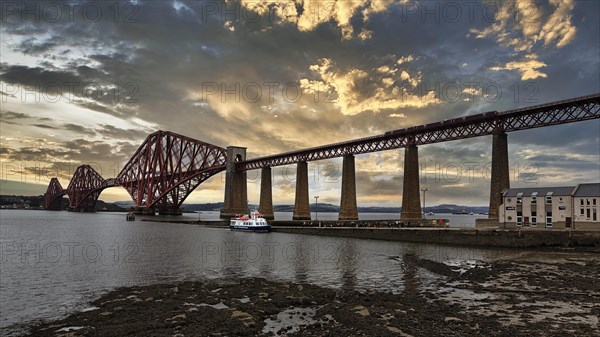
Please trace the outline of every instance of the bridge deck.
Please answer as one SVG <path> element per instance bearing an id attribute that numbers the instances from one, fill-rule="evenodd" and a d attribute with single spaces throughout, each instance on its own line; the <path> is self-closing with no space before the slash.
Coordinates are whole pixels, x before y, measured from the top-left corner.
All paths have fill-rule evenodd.
<path id="1" fill-rule="evenodd" d="M 575 122 L 600 118 L 600 93 L 591 95 L 500 112 L 494 111 L 428 124 L 390 131 L 380 135 L 352 140 L 274 155 L 256 158 L 240 162 L 236 166 L 237 170 L 243 171 L 269 167 L 293 164 L 298 162 L 320 160 L 358 154 L 375 152 L 400 148 L 410 145 L 420 145 L 489 135 L 501 131 L 508 132 Z"/>

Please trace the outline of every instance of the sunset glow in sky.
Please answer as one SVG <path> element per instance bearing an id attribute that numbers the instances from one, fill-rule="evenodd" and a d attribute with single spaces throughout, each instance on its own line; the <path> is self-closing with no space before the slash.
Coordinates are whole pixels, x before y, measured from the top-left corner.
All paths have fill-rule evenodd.
<path id="1" fill-rule="evenodd" d="M 531 1 L 449 1 L 307 0 L 139 1 L 2 1 L 0 35 L 0 147 L 1 171 L 0 194 L 43 194 L 51 177 L 57 176 L 65 189 L 76 166 L 92 163 L 104 178 L 114 177 L 150 132 L 168 130 L 223 147 L 231 145 L 247 147 L 249 158 L 369 136 L 395 129 L 495 110 L 500 111 L 600 92 L 600 1 L 549 0 Z M 512 186 L 557 186 L 600 181 L 600 121 L 594 121 L 509 133 L 509 150 Z M 422 187 L 428 189 L 427 204 L 487 205 L 488 201 L 491 136 L 419 147 Z M 403 150 L 356 156 L 358 206 L 401 206 Z M 309 163 L 310 195 L 320 195 L 319 202 L 339 204 L 341 181 L 341 159 Z M 292 204 L 294 199 L 295 166 L 274 168 L 273 204 Z M 185 202 L 223 202 L 224 175 L 217 175 L 200 185 Z M 257 205 L 260 190 L 259 171 L 250 171 L 248 187 L 249 201 Z M 99 197 L 105 201 L 130 200 L 124 189 L 110 188 Z"/>

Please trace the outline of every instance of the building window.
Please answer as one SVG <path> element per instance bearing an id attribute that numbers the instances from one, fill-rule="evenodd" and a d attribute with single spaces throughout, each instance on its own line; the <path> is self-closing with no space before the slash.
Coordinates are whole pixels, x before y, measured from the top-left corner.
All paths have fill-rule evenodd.
<path id="1" fill-rule="evenodd" d="M 537 198 L 536 196 L 532 196 L 531 199 L 531 205 L 536 205 L 537 203 Z"/>
<path id="2" fill-rule="evenodd" d="M 552 227 L 552 212 L 546 212 L 546 227 Z"/>
<path id="3" fill-rule="evenodd" d="M 522 197 L 523 193 L 521 193 L 517 194 L 517 196 L 516 201 L 517 205 L 521 205 L 522 203 Z"/>
<path id="4" fill-rule="evenodd" d="M 590 203 L 590 199 L 586 199 L 586 203 L 589 207 Z"/>
<path id="5" fill-rule="evenodd" d="M 552 197 L 551 195 L 547 195 L 546 198 L 546 204 L 550 205 L 551 203 L 552 205 Z"/>
<path id="6" fill-rule="evenodd" d="M 587 216 L 585 217 L 589 219 L 591 216 L 591 211 L 588 207 L 587 212 Z"/>
<path id="7" fill-rule="evenodd" d="M 533 216 L 532 215 L 531 222 L 531 226 L 537 226 L 537 217 Z"/>
<path id="8" fill-rule="evenodd" d="M 595 207 L 596 205 L 596 199 L 592 199 L 592 203 Z"/>
<path id="9" fill-rule="evenodd" d="M 580 199 L 580 205 L 583 206 L 584 206 L 584 200 L 582 199 Z"/>
<path id="10" fill-rule="evenodd" d="M 592 220 L 594 221 L 597 221 L 597 210 L 595 209 L 593 209 L 592 214 L 593 212 L 593 216 Z"/>
<path id="11" fill-rule="evenodd" d="M 522 216 L 522 211 L 517 211 L 517 219 L 516 217 L 517 226 L 522 226 L 523 217 Z"/>
<path id="12" fill-rule="evenodd" d="M 580 208 L 580 214 L 582 217 L 585 213 L 585 209 L 584 208 Z"/>

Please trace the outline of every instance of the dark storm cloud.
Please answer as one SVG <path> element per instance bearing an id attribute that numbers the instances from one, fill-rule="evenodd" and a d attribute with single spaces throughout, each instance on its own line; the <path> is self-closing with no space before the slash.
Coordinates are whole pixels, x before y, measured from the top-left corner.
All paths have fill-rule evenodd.
<path id="1" fill-rule="evenodd" d="M 0 123 L 8 124 L 13 125 L 24 125 L 20 122 L 24 120 L 34 119 L 41 122 L 49 122 L 52 120 L 48 118 L 42 118 L 34 117 L 25 113 L 20 113 L 9 111 L 2 111 L 0 114 Z"/>
<path id="2" fill-rule="evenodd" d="M 598 20 L 589 15 L 598 9 L 598 2 L 576 2 L 572 20 L 577 29 L 576 38 L 564 48 L 535 46 L 539 59 L 548 65 L 542 69 L 549 77 L 524 82 L 517 71 L 495 70 L 516 58 L 514 49 L 500 45 L 494 37 L 476 39 L 469 29 L 481 30 L 493 23 L 479 11 L 471 22 L 463 6 L 463 16 L 455 22 L 429 15 L 423 20 L 421 12 L 407 14 L 406 7 L 396 4 L 364 21 L 358 12 L 351 22 L 356 33 L 363 27 L 374 32 L 371 38 L 344 40 L 334 21 L 321 24 L 313 30 L 301 31 L 293 24 L 273 23 L 263 19 L 256 23 L 241 20 L 233 23 L 233 32 L 224 27 L 225 20 L 217 13 L 206 16 L 206 3 L 201 1 L 180 1 L 185 6 L 176 11 L 172 1 L 141 1 L 134 20 L 126 21 L 105 15 L 95 21 L 81 19 L 54 23 L 11 18 L 10 24 L 3 25 L 2 32 L 23 38 L 10 47 L 28 55 L 50 55 L 35 66 L 1 63 L 1 81 L 27 86 L 39 83 L 74 82 L 83 87 L 90 83 L 74 103 L 81 107 L 126 119 L 135 118 L 155 124 L 159 128 L 176 132 L 221 146 L 234 145 L 248 146 L 249 156 L 264 155 L 372 135 L 390 130 L 493 110 L 501 111 L 600 91 L 598 53 Z M 265 87 L 261 98 L 255 103 L 243 100 L 236 105 L 232 95 L 208 103 L 200 98 L 207 84 L 226 85 L 277 82 L 279 93 L 283 84 L 305 79 L 320 79 L 310 68 L 324 58 L 332 60 L 340 77 L 355 69 L 366 73 L 353 90 L 358 101 L 369 99 L 381 86 L 377 67 L 387 66 L 399 68 L 391 77 L 394 83 L 417 95 L 433 90 L 440 102 L 425 108 L 408 107 L 378 111 L 366 110 L 350 116 L 344 114 L 335 102 L 314 102 L 314 97 L 306 95 L 298 102 L 281 102 L 281 93 L 276 95 L 279 101 L 269 102 Z M 598 121 L 511 133 L 508 138 L 511 151 L 535 146 L 545 150 L 559 149 L 594 156 L 600 149 L 598 134 Z M 121 127 L 105 124 L 90 129 L 73 123 L 59 126 L 82 135 L 94 133 L 108 140 L 132 140 L 119 144 L 67 142 L 64 150 L 48 155 L 71 160 L 93 160 L 101 155 L 126 161 L 150 130 Z M 421 147 L 422 159 L 447 163 L 484 162 L 490 159 L 490 136 L 476 139 Z M 473 102 L 456 99 L 453 89 L 466 87 L 467 83 L 494 86 L 502 91 L 497 100 L 487 100 L 478 92 Z M 400 175 L 387 182 L 376 179 L 374 173 L 357 182 L 361 190 L 396 195 L 401 187 Z M 464 186 L 439 187 L 439 195 L 458 196 L 462 193 L 484 198 L 489 192 L 485 181 Z M 400 78 L 402 70 L 413 76 L 421 75 L 420 86 L 412 87 Z M 533 100 L 528 99 L 525 83 L 533 83 L 535 91 Z M 572 169 L 589 170 L 588 162 L 572 162 Z M 98 2 L 104 13 L 111 13 L 112 2 Z M 411 55 L 415 60 L 398 65 L 397 59 Z M 389 118 L 391 113 L 404 114 L 406 118 Z M 36 154 L 30 150 L 22 156 L 29 158 Z"/>
<path id="3" fill-rule="evenodd" d="M 18 84 L 27 87 L 35 88 L 41 86 L 46 86 L 53 83 L 80 83 L 81 79 L 77 75 L 70 71 L 53 71 L 38 67 L 31 68 L 27 66 L 16 65 L 8 66 L 3 65 L 0 69 L 1 80 L 13 84 Z"/>
<path id="4" fill-rule="evenodd" d="M 110 144 L 100 141 L 92 141 L 80 138 L 61 143 L 57 146 L 46 146 L 41 140 L 39 146 L 33 147 L 12 148 L 8 146 L 6 151 L 8 154 L 7 159 L 14 161 L 21 162 L 26 161 L 51 163 L 55 162 L 68 161 L 82 163 L 89 163 L 108 160 L 122 162 L 127 160 L 128 156 L 121 153 L 121 146 Z"/>
<path id="5" fill-rule="evenodd" d="M 544 155 L 537 155 L 526 158 L 532 162 L 537 163 L 536 165 L 543 168 L 576 168 L 579 170 L 596 170 L 600 169 L 600 163 L 595 160 L 587 160 L 581 159 L 568 155 L 551 155 L 548 154 Z"/>
<path id="6" fill-rule="evenodd" d="M 4 111 L 0 113 L 0 117 L 3 121 L 14 120 L 19 120 L 26 119 L 30 118 L 30 116 L 24 113 L 18 113 L 10 111 Z"/>
<path id="7" fill-rule="evenodd" d="M 48 129 L 56 129 L 56 127 L 50 125 L 44 124 L 34 124 L 32 125 L 39 128 Z"/>
<path id="8" fill-rule="evenodd" d="M 82 134 L 85 134 L 91 136 L 96 133 L 95 132 L 94 130 L 90 128 L 84 127 L 80 125 L 70 123 L 66 123 L 61 126 L 61 128 L 67 130 Z"/>
<path id="9" fill-rule="evenodd" d="M 15 49 L 25 54 L 32 55 L 36 56 L 42 54 L 51 50 L 58 44 L 51 41 L 46 41 L 40 42 L 35 38 L 30 38 L 20 42 L 22 43 Z"/>
<path id="10" fill-rule="evenodd" d="M 62 159 L 63 160 L 67 159 L 72 156 L 76 155 L 76 151 L 73 151 L 68 149 L 62 150 L 58 150 L 50 148 L 44 148 L 41 143 L 39 147 L 25 147 L 17 149 L 9 149 L 9 154 L 7 157 L 7 159 L 18 162 L 26 161 L 37 162 L 50 162 Z"/>
<path id="11" fill-rule="evenodd" d="M 0 113 L 0 117 L 3 121 L 8 120 L 18 120 L 31 119 L 35 119 L 41 121 L 51 121 L 51 119 L 49 118 L 41 118 L 37 117 L 24 113 L 20 113 L 9 111 L 3 111 L 1 112 Z"/>
<path id="12" fill-rule="evenodd" d="M 113 126 L 112 125 L 102 124 L 99 129 L 94 130 L 99 134 L 108 139 L 120 139 L 139 140 L 140 142 L 148 136 L 153 130 L 128 129 L 124 129 Z"/>

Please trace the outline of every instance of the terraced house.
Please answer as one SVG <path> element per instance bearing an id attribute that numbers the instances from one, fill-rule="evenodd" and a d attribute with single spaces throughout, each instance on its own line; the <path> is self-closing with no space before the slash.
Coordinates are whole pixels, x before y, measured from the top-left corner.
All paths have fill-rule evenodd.
<path id="1" fill-rule="evenodd" d="M 553 229 L 600 229 L 600 183 L 580 184 L 576 186 L 554 187 L 514 188 L 502 190 L 502 203 L 499 208 L 499 219 L 501 227 L 508 228 L 527 227 Z"/>

